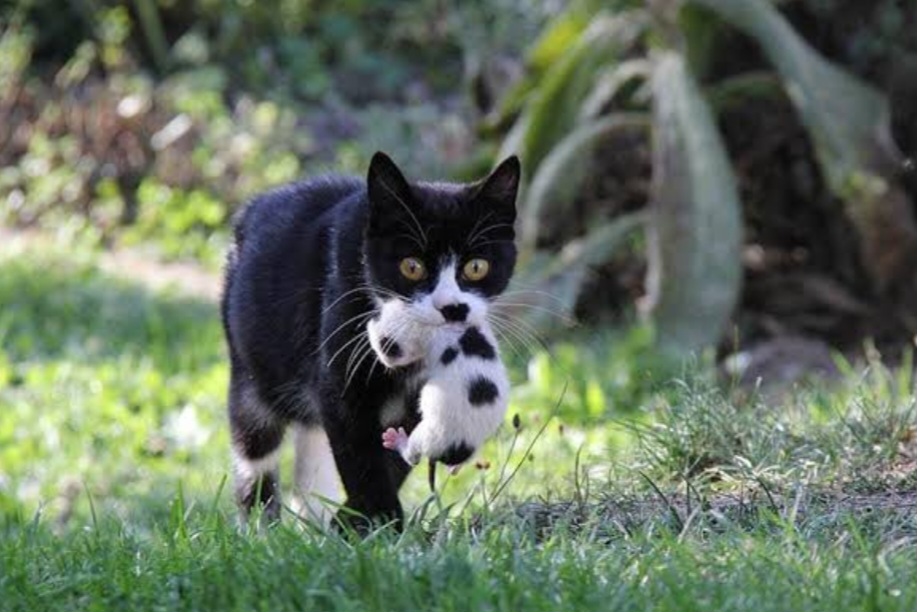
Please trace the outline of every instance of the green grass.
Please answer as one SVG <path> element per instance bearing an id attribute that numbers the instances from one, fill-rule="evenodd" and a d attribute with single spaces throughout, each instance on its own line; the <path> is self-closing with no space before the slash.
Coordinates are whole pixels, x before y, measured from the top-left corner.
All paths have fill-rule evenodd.
<path id="1" fill-rule="evenodd" d="M 382 535 L 361 544 L 283 526 L 262 537 L 240 535 L 220 515 L 204 513 L 166 526 L 147 537 L 138 537 L 121 525 L 103 525 L 59 538 L 40 527 L 20 527 L 4 537 L 1 555 L 5 570 L 0 585 L 0 608 L 11 610 L 203 610 L 627 610 L 828 610 L 912 610 L 915 595 L 913 550 L 876 548 L 864 533 L 849 530 L 833 539 L 812 539 L 789 528 L 728 529 L 713 536 L 700 534 L 679 538 L 668 532 L 641 535 L 610 542 L 561 532 L 541 540 L 521 523 L 486 527 L 473 533 L 453 526 L 426 536 L 416 529 L 401 538 Z"/>
<path id="2" fill-rule="evenodd" d="M 411 477 L 404 497 L 412 522 L 401 537 L 384 530 L 359 543 L 303 525 L 288 514 L 280 527 L 258 533 L 238 528 L 228 489 L 228 441 L 224 417 L 226 365 L 216 306 L 102 274 L 92 253 L 6 246 L 0 257 L 0 610 L 408 610 L 914 610 L 917 600 L 917 414 L 911 370 L 887 371 L 879 363 L 830 390 L 813 386 L 773 403 L 722 390 L 700 373 L 662 381 L 650 375 L 644 335 L 583 334 L 547 354 L 512 359 L 516 390 L 511 412 L 520 414 L 520 429 L 507 425 L 481 455 L 489 469 L 466 468 L 457 478 L 441 476 L 440 497 L 430 497 L 422 472 Z"/>

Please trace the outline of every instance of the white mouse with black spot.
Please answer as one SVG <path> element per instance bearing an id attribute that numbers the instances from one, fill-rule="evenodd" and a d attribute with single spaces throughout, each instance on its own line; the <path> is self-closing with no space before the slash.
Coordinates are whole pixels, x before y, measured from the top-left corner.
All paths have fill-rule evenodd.
<path id="1" fill-rule="evenodd" d="M 415 466 L 423 456 L 445 464 L 453 471 L 470 459 L 477 450 L 496 430 L 503 421 L 507 409 L 510 386 L 505 367 L 500 359 L 496 340 L 488 325 L 471 325 L 466 327 L 436 329 L 420 351 L 424 353 L 422 376 L 425 380 L 420 390 L 418 404 L 420 423 L 408 434 L 403 427 L 390 427 L 383 432 L 382 439 L 385 447 L 399 452 L 406 462 Z M 406 354 L 418 351 L 416 340 L 389 336 Z"/>

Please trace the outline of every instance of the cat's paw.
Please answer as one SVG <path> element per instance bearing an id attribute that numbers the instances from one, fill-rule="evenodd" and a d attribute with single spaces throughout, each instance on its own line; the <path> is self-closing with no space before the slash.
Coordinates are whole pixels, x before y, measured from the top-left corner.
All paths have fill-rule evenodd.
<path id="1" fill-rule="evenodd" d="M 455 475 L 459 472 L 462 467 L 463 464 L 458 464 L 454 465 L 447 465 L 447 470 L 450 475 Z"/>
<path id="2" fill-rule="evenodd" d="M 408 440 L 408 435 L 402 426 L 397 429 L 390 427 L 382 433 L 382 443 L 385 448 L 401 452 L 406 445 Z"/>
<path id="3" fill-rule="evenodd" d="M 383 509 L 376 509 L 356 508 L 345 504 L 335 515 L 331 523 L 331 528 L 342 535 L 362 539 L 381 529 L 390 529 L 398 533 L 403 532 L 404 522 L 403 512 L 400 506 Z"/>

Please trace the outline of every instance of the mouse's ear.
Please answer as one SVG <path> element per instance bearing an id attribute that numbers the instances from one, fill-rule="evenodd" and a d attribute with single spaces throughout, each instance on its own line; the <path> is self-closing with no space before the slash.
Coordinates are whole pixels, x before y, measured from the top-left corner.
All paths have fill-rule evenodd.
<path id="1" fill-rule="evenodd" d="M 384 212 L 402 210 L 410 205 L 412 198 L 410 187 L 402 172 L 388 155 L 380 151 L 374 154 L 370 163 L 367 178 L 368 197 L 373 211 Z"/>
<path id="2" fill-rule="evenodd" d="M 497 209 L 505 216 L 515 219 L 515 205 L 521 174 L 521 166 L 518 156 L 512 155 L 503 161 L 481 182 L 476 194 L 476 198 L 487 202 L 489 206 Z"/>

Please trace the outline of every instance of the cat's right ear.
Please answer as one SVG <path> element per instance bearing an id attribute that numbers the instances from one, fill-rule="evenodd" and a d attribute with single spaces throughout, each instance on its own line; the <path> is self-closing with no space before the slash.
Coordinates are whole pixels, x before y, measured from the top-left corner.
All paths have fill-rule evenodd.
<path id="1" fill-rule="evenodd" d="M 403 210 L 412 199 L 410 187 L 403 174 L 394 162 L 384 153 L 380 151 L 375 153 L 370 163 L 367 178 L 367 187 L 371 210 L 381 212 Z"/>

